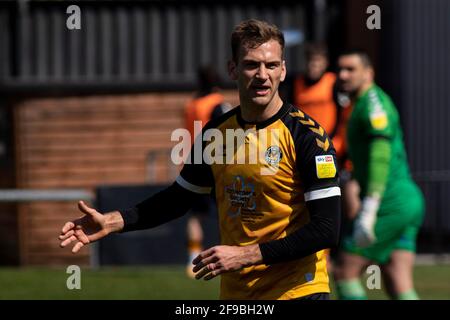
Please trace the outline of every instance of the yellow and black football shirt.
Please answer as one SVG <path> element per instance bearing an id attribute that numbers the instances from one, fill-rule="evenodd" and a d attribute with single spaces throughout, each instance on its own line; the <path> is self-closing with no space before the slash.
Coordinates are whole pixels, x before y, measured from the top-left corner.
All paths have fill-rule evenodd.
<path id="1" fill-rule="evenodd" d="M 241 118 L 240 106 L 204 126 L 203 137 L 212 135 L 207 133 L 209 129 L 214 129 L 216 139 L 210 138 L 202 144 L 203 155 L 214 149 L 213 155 L 216 161 L 204 161 L 200 164 L 185 164 L 177 180 L 178 184 L 192 192 L 208 194 L 213 191 L 217 201 L 221 238 L 221 243 L 225 245 L 242 246 L 261 243 L 285 237 L 309 222 L 309 213 L 304 202 L 341 195 L 338 186 L 335 151 L 326 133 L 314 120 L 292 105 L 284 104 L 274 116 L 264 122 L 256 123 L 248 123 Z M 330 292 L 328 275 L 326 269 L 326 256 L 322 250 L 308 256 L 292 261 L 268 265 L 255 265 L 236 272 L 223 274 L 221 281 L 221 299 L 292 299 L 319 292 Z M 244 131 L 245 137 L 241 143 L 229 138 L 230 134 Z M 216 144 L 214 148 L 210 148 L 214 140 Z"/>

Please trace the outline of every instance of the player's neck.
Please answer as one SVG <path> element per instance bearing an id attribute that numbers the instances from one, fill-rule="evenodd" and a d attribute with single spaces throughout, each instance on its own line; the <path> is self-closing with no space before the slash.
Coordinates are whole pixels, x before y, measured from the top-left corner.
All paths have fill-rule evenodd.
<path id="1" fill-rule="evenodd" d="M 244 121 L 252 123 L 257 123 L 262 122 L 269 119 L 275 115 L 279 111 L 283 104 L 283 102 L 277 93 L 268 105 L 264 106 L 251 104 L 252 103 L 241 103 L 241 116 Z"/>
<path id="2" fill-rule="evenodd" d="M 358 91 L 357 94 L 356 98 L 360 97 L 366 93 L 370 88 L 371 87 L 373 86 L 374 82 L 372 81 L 368 81 L 368 82 L 363 84 Z"/>

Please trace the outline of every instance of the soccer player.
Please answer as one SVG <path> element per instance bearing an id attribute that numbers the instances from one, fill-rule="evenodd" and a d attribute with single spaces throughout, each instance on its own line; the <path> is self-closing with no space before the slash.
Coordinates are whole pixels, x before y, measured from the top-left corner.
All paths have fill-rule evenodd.
<path id="1" fill-rule="evenodd" d="M 345 91 L 350 93 L 354 107 L 347 127 L 349 157 L 353 164 L 353 175 L 360 187 L 361 208 L 354 222 L 352 234 L 343 240 L 343 252 L 339 267 L 335 271 L 338 293 L 341 299 L 365 299 L 366 295 L 359 278 L 364 268 L 372 261 L 381 265 L 385 286 L 390 297 L 394 299 L 417 299 L 418 297 L 414 289 L 412 276 L 416 244 L 416 237 L 423 218 L 424 200 L 421 192 L 410 176 L 398 112 L 388 95 L 374 83 L 374 71 L 370 60 L 366 52 L 354 50 L 340 55 L 338 62 L 340 87 Z"/>
<path id="2" fill-rule="evenodd" d="M 205 160 L 186 162 L 176 181 L 167 189 L 128 209 L 102 214 L 80 202 L 78 207 L 85 215 L 79 219 L 64 224 L 60 238 L 62 247 L 74 242 L 73 252 L 78 252 L 80 248 L 113 232 L 123 232 L 154 227 L 183 215 L 191 206 L 195 198 L 214 190 L 219 216 L 221 244 L 202 251 L 193 261 L 197 279 L 209 280 L 221 274 L 221 299 L 328 299 L 330 291 L 324 249 L 337 245 L 340 219 L 340 189 L 338 185 L 335 151 L 326 133 L 316 122 L 295 107 L 282 101 L 278 93 L 279 84 L 286 76 L 286 65 L 283 59 L 284 37 L 277 27 L 266 22 L 252 19 L 240 23 L 234 30 L 231 37 L 232 57 L 228 64 L 229 74 L 237 83 L 241 105 L 203 127 L 202 151 L 206 152 L 213 142 L 204 137 L 210 133 L 226 135 L 246 130 L 241 144 L 234 144 L 235 138 L 223 141 L 215 154 L 228 160 L 210 162 Z M 251 161 L 250 152 L 245 153 L 244 162 L 233 161 L 242 149 L 262 151 L 263 158 L 256 162 Z M 199 146 L 194 144 L 192 155 L 195 161 L 195 149 Z"/>

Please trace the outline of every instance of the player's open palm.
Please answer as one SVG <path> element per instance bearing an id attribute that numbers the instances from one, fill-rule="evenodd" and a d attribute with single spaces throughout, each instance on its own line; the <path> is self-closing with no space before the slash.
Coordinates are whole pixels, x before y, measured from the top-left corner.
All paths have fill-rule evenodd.
<path id="1" fill-rule="evenodd" d="M 72 249 L 73 254 L 77 252 L 85 245 L 98 240 L 109 234 L 106 227 L 106 217 L 94 209 L 87 206 L 83 201 L 78 201 L 78 207 L 81 212 L 85 214 L 84 216 L 78 219 L 68 222 L 63 226 L 62 231 L 59 237 L 61 241 L 60 246 L 65 247 L 73 242 L 75 243 Z"/>

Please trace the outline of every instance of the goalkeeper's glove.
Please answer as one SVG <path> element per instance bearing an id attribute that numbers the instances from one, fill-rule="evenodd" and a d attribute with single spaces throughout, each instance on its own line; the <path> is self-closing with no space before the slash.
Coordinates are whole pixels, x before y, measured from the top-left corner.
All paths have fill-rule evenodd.
<path id="1" fill-rule="evenodd" d="M 353 239 L 356 245 L 360 247 L 366 247 L 371 245 L 376 241 L 375 232 L 375 225 L 377 216 L 377 212 L 379 208 L 380 202 L 380 196 L 367 196 L 363 199 L 361 209 L 356 219 L 354 224 Z"/>

